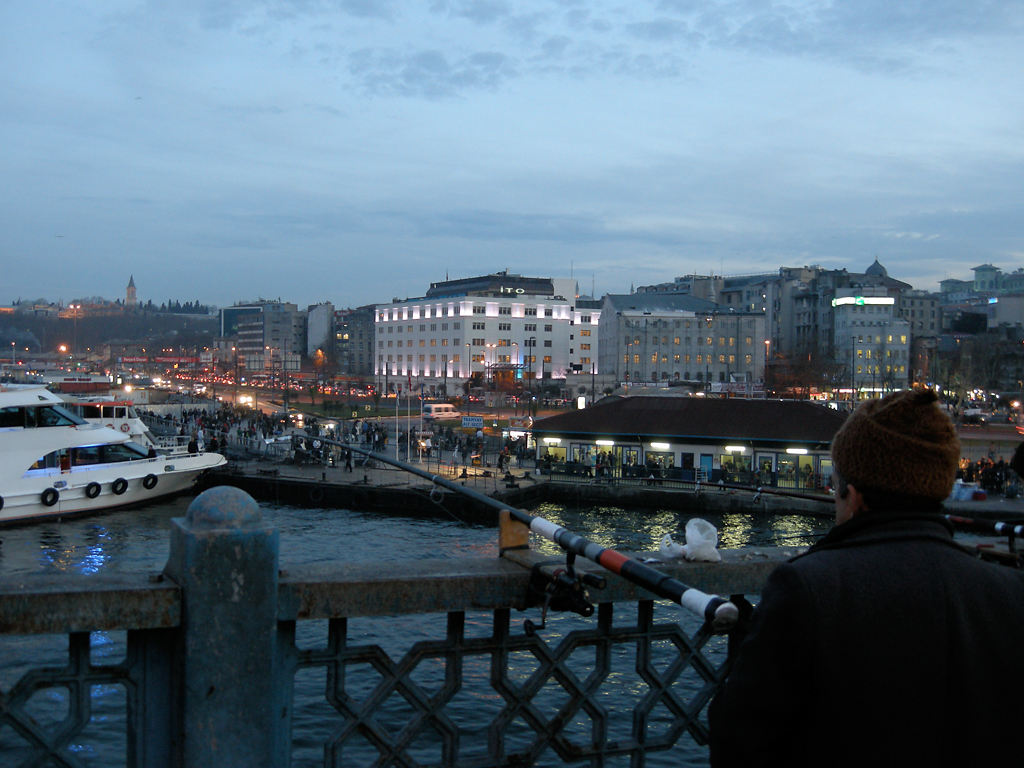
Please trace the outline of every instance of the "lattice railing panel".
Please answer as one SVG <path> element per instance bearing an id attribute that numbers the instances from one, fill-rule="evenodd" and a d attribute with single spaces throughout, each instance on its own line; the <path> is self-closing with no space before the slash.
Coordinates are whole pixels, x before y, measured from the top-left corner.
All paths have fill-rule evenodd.
<path id="1" fill-rule="evenodd" d="M 133 682 L 134 652 L 114 664 L 97 664 L 93 659 L 96 644 L 87 631 L 67 634 L 66 660 L 63 666 L 44 666 L 27 669 L 6 691 L 0 689 L 0 752 L 3 766 L 66 766 L 70 768 L 99 764 L 93 760 L 97 751 L 103 752 L 106 766 L 125 763 L 109 763 L 110 743 L 119 731 L 123 739 L 126 712 L 134 710 L 136 686 Z M 93 743 L 89 733 L 99 721 L 99 733 L 94 735 L 100 746 Z M 119 721 L 123 725 L 111 731 L 110 720 Z M 118 751 L 124 760 L 128 759 L 123 746 Z"/>
<path id="2" fill-rule="evenodd" d="M 511 633 L 509 609 L 495 611 L 489 636 L 468 636 L 464 612 L 448 613 L 445 640 L 417 642 L 395 659 L 378 644 L 351 642 L 347 619 L 330 619 L 323 647 L 298 648 L 295 641 L 296 623 L 282 623 L 282 635 L 293 674 L 306 676 L 311 670 L 324 670 L 322 690 L 331 714 L 317 725 L 326 732 L 323 765 L 423 766 L 456 766 L 463 768 L 555 764 L 604 766 L 614 756 L 642 767 L 653 753 L 673 748 L 687 733 L 698 744 L 707 743 L 707 726 L 700 716 L 720 682 L 724 657 L 721 639 L 708 646 L 712 636 L 702 627 L 688 633 L 676 622 L 655 623 L 653 602 L 637 603 L 635 624 L 615 626 L 612 604 L 602 604 L 587 628 L 552 632 L 550 642 L 541 634 Z"/>

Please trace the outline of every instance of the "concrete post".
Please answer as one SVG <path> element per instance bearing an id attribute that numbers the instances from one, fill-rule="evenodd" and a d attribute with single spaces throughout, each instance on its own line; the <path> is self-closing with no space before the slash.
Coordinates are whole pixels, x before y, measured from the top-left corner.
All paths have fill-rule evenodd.
<path id="1" fill-rule="evenodd" d="M 231 768 L 270 768 L 288 764 L 287 685 L 280 678 L 277 642 L 278 532 L 264 525 L 258 505 L 248 494 L 236 488 L 221 485 L 201 493 L 189 506 L 186 517 L 172 519 L 170 556 L 164 573 L 182 588 L 182 629 L 179 650 L 182 764 L 186 768 Z"/>

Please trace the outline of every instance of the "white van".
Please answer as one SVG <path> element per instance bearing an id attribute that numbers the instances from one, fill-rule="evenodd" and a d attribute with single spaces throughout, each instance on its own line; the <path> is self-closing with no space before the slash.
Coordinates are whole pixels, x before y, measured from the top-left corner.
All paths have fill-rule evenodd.
<path id="1" fill-rule="evenodd" d="M 463 416 L 452 404 L 445 403 L 439 404 L 425 404 L 423 407 L 423 419 L 428 420 L 453 419 L 459 419 Z"/>

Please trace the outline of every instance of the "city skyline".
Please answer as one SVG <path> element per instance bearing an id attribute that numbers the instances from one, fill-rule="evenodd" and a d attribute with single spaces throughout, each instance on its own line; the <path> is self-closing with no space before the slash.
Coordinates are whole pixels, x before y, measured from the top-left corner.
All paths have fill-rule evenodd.
<path id="1" fill-rule="evenodd" d="M 124 1 L 103 6 L 10 4 L 0 9 L 0 136 L 5 183 L 0 196 L 0 301 L 120 296 L 128 274 L 136 274 L 142 300 L 193 299 L 220 306 L 272 295 L 302 306 L 328 301 L 342 307 L 421 295 L 430 282 L 501 271 L 577 279 L 581 292 L 598 296 L 689 274 L 749 274 L 808 264 L 860 272 L 877 258 L 893 276 L 926 291 L 985 262 L 1010 270 L 1024 262 L 1021 118 L 1024 15 L 1019 4 L 938 2 L 776 3 L 741 0 L 708 5 L 678 0 L 654 0 L 626 5 L 558 0 L 407 3 L 341 0 L 334 4 L 193 2 L 164 7 Z"/>
<path id="2" fill-rule="evenodd" d="M 143 294 L 136 299 L 139 306 L 150 305 L 157 307 L 171 303 L 204 306 L 212 310 L 263 302 L 271 303 L 276 302 L 295 304 L 300 311 L 309 306 L 326 303 L 333 304 L 338 310 L 355 308 L 361 306 L 383 305 L 391 302 L 423 299 L 427 291 L 429 283 L 420 292 L 409 296 L 361 300 L 346 304 L 340 304 L 328 297 L 308 305 L 294 300 L 286 295 L 276 295 L 266 292 L 251 297 L 238 297 L 224 304 L 205 300 L 200 296 L 147 296 L 143 285 Z M 69 298 L 37 295 L 19 297 L 22 302 L 40 300 L 56 305 L 67 306 L 69 302 L 94 301 L 112 304 L 125 302 L 126 282 L 119 294 L 73 295 Z M 581 284 L 579 296 L 600 299 L 609 294 L 628 295 L 630 290 L 611 290 L 592 297 Z M 846 269 L 851 274 L 863 274 L 871 264 L 856 269 L 840 266 L 836 269 Z M 638 279 L 630 288 L 648 288 L 655 285 Z M 966 270 L 966 274 L 951 277 L 970 282 L 973 278 L 972 270 Z M 993 264 L 1004 274 L 1018 270 L 1024 270 L 1024 266 L 1016 266 L 1011 269 L 1005 269 Z M 720 278 L 741 277 L 745 275 L 709 275 L 696 276 Z M 898 274 L 893 274 L 887 270 L 890 278 L 901 280 Z M 673 278 L 685 276 L 676 275 L 663 282 L 671 283 Z M 774 274 L 778 272 L 777 268 L 765 272 Z M 482 277 L 485 273 L 478 275 L 468 275 L 465 277 Z M 912 284 L 910 289 L 919 290 L 918 286 Z M 0 301 L 0 306 L 7 306 L 8 302 Z M 135 276 L 131 274 L 130 279 L 135 283 Z M 523 275 L 523 277 L 539 277 L 535 275 Z M 499 271 L 485 274 L 501 274 Z M 544 278 L 557 276 L 543 275 Z M 436 279 L 430 283 L 440 282 Z"/>

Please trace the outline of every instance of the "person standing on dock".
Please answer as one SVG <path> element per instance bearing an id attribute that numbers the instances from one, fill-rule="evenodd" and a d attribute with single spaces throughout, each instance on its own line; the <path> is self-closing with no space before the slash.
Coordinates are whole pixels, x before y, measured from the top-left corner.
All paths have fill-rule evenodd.
<path id="1" fill-rule="evenodd" d="M 998 765 L 1020 759 L 1016 736 L 1024 717 L 1024 699 L 1018 690 L 1024 671 L 1024 571 L 979 560 L 953 542 L 952 530 L 940 514 L 956 475 L 960 453 L 956 430 L 931 390 L 910 390 L 866 402 L 851 415 L 832 440 L 836 526 L 812 548 L 772 571 L 745 633 L 730 636 L 731 671 L 709 709 L 711 766 Z"/>

